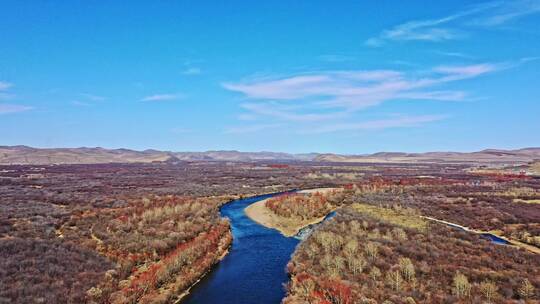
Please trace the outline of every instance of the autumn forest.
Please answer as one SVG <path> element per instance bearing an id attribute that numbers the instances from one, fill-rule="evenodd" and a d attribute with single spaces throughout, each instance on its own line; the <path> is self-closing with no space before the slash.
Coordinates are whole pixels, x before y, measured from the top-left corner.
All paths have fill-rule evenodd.
<path id="1" fill-rule="evenodd" d="M 0 255 L 0 303 L 177 303 L 230 252 L 234 238 L 229 218 L 220 216 L 220 207 L 238 198 L 288 191 L 266 199 L 261 208 L 275 219 L 282 222 L 319 223 L 305 233 L 284 269 L 290 277 L 284 290 L 283 303 L 329 303 L 342 304 L 365 303 L 537 303 L 540 297 L 540 179 L 532 175 L 480 171 L 468 165 L 355 164 L 286 162 L 278 165 L 267 162 L 179 162 L 144 164 L 49 165 L 45 166 L 23 165 L 1 166 L 0 177 Z M 292 189 L 315 189 L 303 193 Z"/>

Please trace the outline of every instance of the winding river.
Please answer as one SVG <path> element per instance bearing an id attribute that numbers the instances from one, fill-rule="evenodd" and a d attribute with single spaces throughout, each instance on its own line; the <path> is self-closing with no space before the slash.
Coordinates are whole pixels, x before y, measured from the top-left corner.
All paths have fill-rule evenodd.
<path id="1" fill-rule="evenodd" d="M 221 209 L 221 215 L 230 219 L 234 239 L 230 252 L 214 269 L 201 280 L 181 302 L 183 304 L 235 304 L 239 303 L 252 304 L 273 304 L 280 303 L 285 294 L 283 284 L 287 282 L 288 278 L 285 268 L 299 240 L 295 238 L 284 237 L 277 230 L 266 228 L 254 222 L 245 215 L 244 208 L 255 202 L 277 194 L 266 195 L 236 200 L 226 204 Z"/>
<path id="2" fill-rule="evenodd" d="M 191 292 L 180 301 L 181 304 L 239 304 L 273 304 L 280 303 L 285 294 L 284 285 L 288 280 L 285 268 L 298 243 L 312 232 L 320 224 L 314 224 L 302 229 L 296 237 L 285 237 L 276 230 L 264 227 L 253 221 L 244 213 L 244 209 L 252 203 L 280 194 L 279 193 L 265 195 L 235 200 L 224 205 L 220 211 L 221 215 L 230 219 L 233 236 L 233 242 L 228 255 L 220 262 L 198 283 L 192 288 Z M 481 235 L 497 244 L 507 244 L 507 241 L 490 234 Z M 468 229 L 451 223 L 453 227 L 457 227 L 468 231 Z M 331 212 L 325 219 L 333 217 L 335 213 Z M 424 217 L 428 219 L 449 224 L 440 220 Z"/>

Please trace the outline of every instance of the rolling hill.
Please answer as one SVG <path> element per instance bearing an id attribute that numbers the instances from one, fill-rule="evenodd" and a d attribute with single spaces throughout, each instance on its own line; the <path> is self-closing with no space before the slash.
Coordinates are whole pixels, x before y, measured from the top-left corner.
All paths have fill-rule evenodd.
<path id="1" fill-rule="evenodd" d="M 0 146 L 0 164 L 6 165 L 19 164 L 82 164 L 105 163 L 139 163 L 193 161 L 304 161 L 327 162 L 343 162 L 350 163 L 354 162 L 371 163 L 426 163 L 433 162 L 456 163 L 527 163 L 540 160 L 540 148 L 527 148 L 515 150 L 488 149 L 476 152 L 437 152 L 415 153 L 391 152 L 380 152 L 372 154 L 356 155 L 324 154 L 311 153 L 305 154 L 293 154 L 277 152 L 250 152 L 228 151 L 184 152 L 177 152 L 150 150 L 139 151 L 126 149 L 107 149 L 98 147 L 92 148 L 83 147 L 79 148 L 36 148 L 25 146 Z"/>

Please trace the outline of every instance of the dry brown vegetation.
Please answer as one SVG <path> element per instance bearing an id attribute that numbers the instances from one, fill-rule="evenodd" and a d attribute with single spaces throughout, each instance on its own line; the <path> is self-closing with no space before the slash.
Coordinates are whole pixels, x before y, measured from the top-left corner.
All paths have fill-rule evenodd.
<path id="1" fill-rule="evenodd" d="M 539 297 L 540 276 L 540 256 L 506 246 L 494 245 L 476 235 L 439 224 L 428 224 L 408 210 L 398 209 L 387 210 L 383 207 L 369 207 L 354 205 L 339 212 L 337 216 L 327 222 L 298 247 L 287 268 L 292 276 L 285 303 L 480 303 L 518 303 L 520 299 L 535 301 Z M 400 221 L 404 217 L 415 217 L 407 222 Z"/>
<path id="2" fill-rule="evenodd" d="M 426 184 L 402 180 L 398 183 L 387 181 L 375 183 L 364 183 L 355 188 L 354 200 L 377 206 L 399 207 L 417 209 L 422 215 L 450 222 L 476 230 L 487 231 L 538 247 L 540 236 L 540 209 L 538 205 L 530 202 L 540 198 L 540 184 L 537 180 L 517 178 L 509 180 L 489 177 L 480 177 L 472 175 L 463 181 L 452 181 L 436 184 Z"/>
<path id="3" fill-rule="evenodd" d="M 296 165 L 276 166 L 263 163 L 181 162 L 175 163 L 21 166 L 0 166 L 0 303 L 54 303 L 113 302 L 117 303 L 140 302 L 170 302 L 183 292 L 212 266 L 226 251 L 231 239 L 228 223 L 219 217 L 218 209 L 219 205 L 239 196 L 266 193 L 307 186 L 318 187 L 322 181 L 305 181 L 301 178 L 313 169 Z"/>
<path id="4" fill-rule="evenodd" d="M 227 221 L 219 218 L 217 208 L 224 198 L 204 199 L 195 199 L 173 196 L 144 198 L 139 202 L 134 202 L 125 207 L 106 210 L 106 212 L 83 214 L 73 217 L 62 226 L 59 232 L 65 240 L 71 243 L 79 243 L 83 246 L 93 249 L 115 263 L 116 267 L 109 271 L 105 281 L 87 292 L 89 296 L 94 302 L 113 303 L 160 303 L 169 302 L 192 284 L 224 254 L 232 240 Z"/>
<path id="5" fill-rule="evenodd" d="M 530 169 L 532 173 L 536 175 L 540 175 L 540 162 L 534 162 L 534 163 L 530 165 Z"/>
<path id="6" fill-rule="evenodd" d="M 343 202 L 344 198 L 343 190 L 334 190 L 327 193 L 318 192 L 305 194 L 301 193 L 289 193 L 277 196 L 266 200 L 265 206 L 277 215 L 282 217 L 293 218 L 300 220 L 308 220 L 323 217 Z"/>
<path id="7" fill-rule="evenodd" d="M 288 303 L 339 303 L 366 298 L 403 303 L 443 303 L 489 301 L 517 301 L 528 297 L 530 302 L 538 301 L 538 257 L 509 246 L 495 246 L 477 236 L 436 224 L 428 224 L 417 216 L 428 216 L 481 230 L 490 231 L 537 246 L 540 233 L 540 204 L 533 203 L 539 199 L 540 179 L 520 175 L 472 173 L 466 171 L 471 165 L 417 164 L 372 164 L 227 162 L 180 162 L 174 163 L 31 166 L 0 166 L 0 303 L 171 302 L 210 268 L 226 250 L 231 238 L 228 223 L 218 216 L 219 205 L 236 197 L 288 190 L 327 187 L 345 187 L 344 191 L 329 197 L 320 195 L 282 197 L 270 204 L 273 212 L 292 220 L 313 219 L 337 208 L 343 208 L 334 219 L 323 225 L 297 249 L 289 268 L 292 278 Z"/>
<path id="8" fill-rule="evenodd" d="M 114 267 L 113 263 L 93 251 L 71 244 L 59 241 L 16 238 L 2 238 L 0 242 L 0 297 L 0 303 L 84 303 L 86 296 L 85 291 L 98 284 L 102 279 L 105 271 Z"/>

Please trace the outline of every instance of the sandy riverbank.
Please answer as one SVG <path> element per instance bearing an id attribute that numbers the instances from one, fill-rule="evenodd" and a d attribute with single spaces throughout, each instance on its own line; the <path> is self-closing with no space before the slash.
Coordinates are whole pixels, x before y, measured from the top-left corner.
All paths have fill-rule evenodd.
<path id="1" fill-rule="evenodd" d="M 244 211 L 247 216 L 254 221 L 268 228 L 272 228 L 277 230 L 286 237 L 291 237 L 297 234 L 301 229 L 310 225 L 318 223 L 324 220 L 325 216 L 309 220 L 301 220 L 282 217 L 277 215 L 267 208 L 266 209 L 265 203 L 267 199 L 252 204 L 245 208 Z M 318 188 L 316 189 L 310 189 L 298 191 L 298 193 L 313 193 L 318 192 L 325 193 L 333 190 L 337 188 Z"/>

